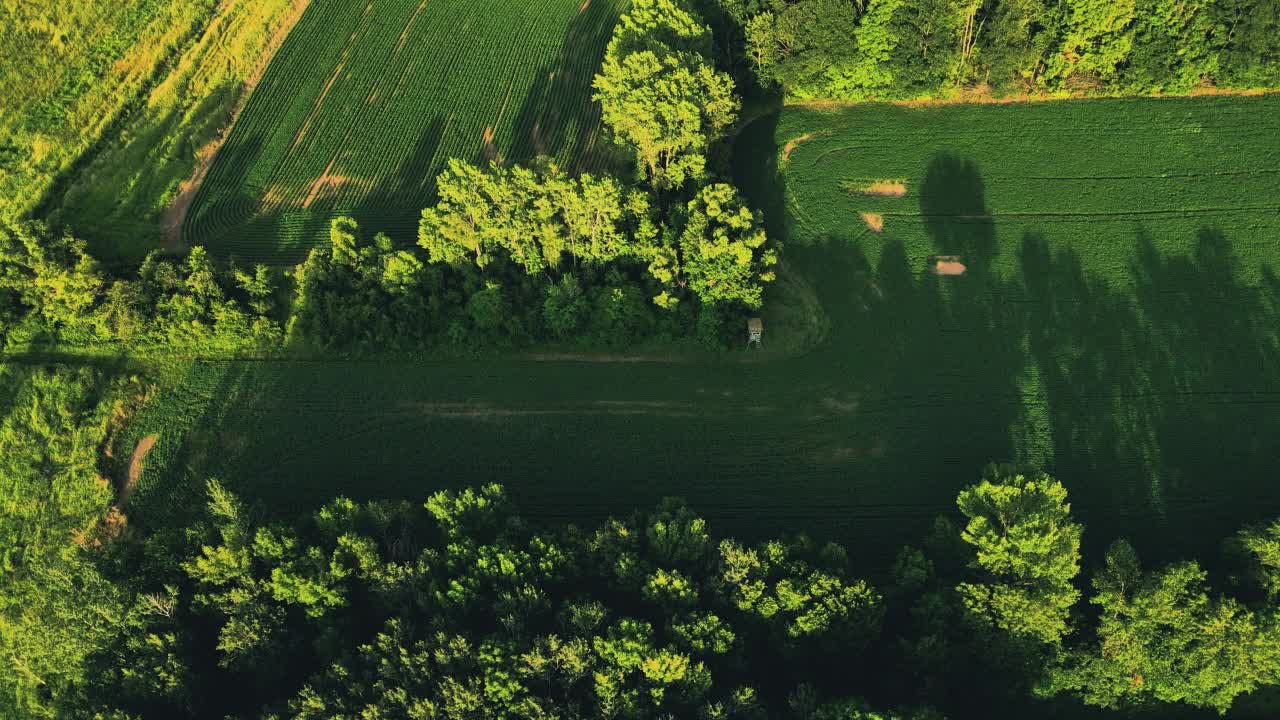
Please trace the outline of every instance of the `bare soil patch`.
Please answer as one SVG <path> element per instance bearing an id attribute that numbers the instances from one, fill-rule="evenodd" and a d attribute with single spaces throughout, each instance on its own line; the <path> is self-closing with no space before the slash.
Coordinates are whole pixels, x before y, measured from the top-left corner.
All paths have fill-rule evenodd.
<path id="1" fill-rule="evenodd" d="M 482 143 L 481 154 L 483 161 L 501 163 L 501 159 L 499 149 L 493 141 L 494 135 L 494 128 L 490 126 L 486 128 L 482 136 Z"/>
<path id="2" fill-rule="evenodd" d="M 882 180 L 859 186 L 854 189 L 855 194 L 867 196 L 886 197 L 904 197 L 907 193 L 907 187 L 905 182 L 899 181 Z"/>
<path id="3" fill-rule="evenodd" d="M 337 154 L 330 161 L 323 174 L 314 181 L 302 206 L 305 209 L 309 209 L 314 201 L 322 194 L 331 194 L 339 188 L 354 181 L 351 177 L 330 174 L 337 160 Z"/>
<path id="4" fill-rule="evenodd" d="M 161 214 L 161 236 L 162 248 L 169 251 L 181 250 L 181 236 L 182 226 L 201 185 L 208 173 L 215 157 L 225 138 L 225 134 L 210 142 L 198 151 L 193 174 L 179 185 L 178 191 L 173 201 Z"/>
<path id="5" fill-rule="evenodd" d="M 935 256 L 930 259 L 930 265 L 932 272 L 938 275 L 945 276 L 956 276 L 963 275 L 967 269 L 959 256 Z"/>
<path id="6" fill-rule="evenodd" d="M 139 442 L 131 456 L 127 476 L 124 483 L 119 489 L 118 505 L 122 507 L 126 505 L 130 494 L 145 469 L 145 459 L 156 443 L 158 436 L 153 434 L 144 438 Z"/>
<path id="7" fill-rule="evenodd" d="M 781 161 L 785 163 L 789 161 L 792 154 L 799 145 L 815 137 L 818 133 L 808 133 L 791 140 L 786 143 L 780 156 Z"/>
<path id="8" fill-rule="evenodd" d="M 881 214 L 863 212 L 859 214 L 869 230 L 877 234 L 883 232 L 885 221 L 885 217 Z"/>

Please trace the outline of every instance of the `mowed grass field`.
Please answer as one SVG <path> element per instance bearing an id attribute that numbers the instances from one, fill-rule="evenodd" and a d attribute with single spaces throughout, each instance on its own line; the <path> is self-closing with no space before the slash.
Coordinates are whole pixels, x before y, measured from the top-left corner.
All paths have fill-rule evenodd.
<path id="1" fill-rule="evenodd" d="M 386 231 L 401 242 L 413 241 L 421 209 L 434 201 L 434 180 L 449 158 L 514 162 L 549 154 L 574 171 L 609 166 L 613 154 L 600 132 L 599 110 L 591 100 L 591 83 L 626 0 L 315 0 L 286 40 L 233 129 L 194 202 L 182 231 L 187 245 L 203 244 L 219 255 L 276 263 L 296 262 L 326 236 L 328 220 L 338 214 L 353 214 L 373 231 Z"/>
<path id="2" fill-rule="evenodd" d="M 917 541 L 990 460 L 1044 465 L 1067 483 L 1091 553 L 1127 535 L 1151 561 L 1195 555 L 1211 563 L 1221 539 L 1245 523 L 1280 513 L 1280 317 L 1277 98 L 1212 99 L 914 109 L 867 106 L 833 113 L 794 108 L 752 125 L 738 141 L 737 177 L 787 236 L 786 272 L 812 285 L 832 323 L 826 342 L 804 356 L 751 363 L 739 354 L 683 363 L 499 361 L 463 363 L 197 363 L 149 408 L 133 433 L 159 436 L 137 494 L 137 518 L 145 523 L 181 517 L 210 475 L 285 512 L 312 507 L 335 495 L 421 499 L 437 488 L 503 481 L 532 517 L 592 519 L 678 495 L 686 498 L 721 531 L 749 538 L 798 531 L 847 542 L 858 555 L 887 562 L 903 543 Z M 848 194 L 839 183 L 890 179 L 906 185 L 903 198 Z M 960 277 L 939 277 L 928 269 L 930 255 L 958 255 L 968 270 Z M 781 177 L 773 171 L 789 140 L 816 131 L 830 133 L 793 146 Z M 884 214 L 882 233 L 867 231 L 862 212 Z M 764 342 L 788 329 L 769 326 Z"/>

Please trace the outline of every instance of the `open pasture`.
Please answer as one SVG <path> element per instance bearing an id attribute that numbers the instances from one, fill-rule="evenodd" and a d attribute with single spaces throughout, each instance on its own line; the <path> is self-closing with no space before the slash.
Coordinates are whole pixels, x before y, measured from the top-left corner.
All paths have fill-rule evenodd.
<path id="1" fill-rule="evenodd" d="M 115 123 L 132 111 L 158 71 L 206 25 L 218 5 L 214 0 L 138 0 L 134 2 L 7 2 L 0 6 L 0 144 L 0 214 L 25 215 L 55 200 L 64 182 L 86 155 L 91 157 Z"/>
<path id="2" fill-rule="evenodd" d="M 250 261 L 296 262 L 324 236 L 330 217 L 349 213 L 401 241 L 412 240 L 421 209 L 434 201 L 434 179 L 451 156 L 470 161 L 521 161 L 548 154 L 573 170 L 608 165 L 612 153 L 599 132 L 599 111 L 591 100 L 591 83 L 626 0 L 329 0 L 312 3 L 274 59 L 211 169 L 184 225 L 184 242 L 205 245 L 218 254 Z"/>

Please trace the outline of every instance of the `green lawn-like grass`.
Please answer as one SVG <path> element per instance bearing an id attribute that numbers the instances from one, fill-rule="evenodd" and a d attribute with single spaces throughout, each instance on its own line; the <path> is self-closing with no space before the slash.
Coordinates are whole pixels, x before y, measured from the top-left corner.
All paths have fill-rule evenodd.
<path id="1" fill-rule="evenodd" d="M 338 0 L 312 3 L 277 54 L 206 179 L 183 228 L 187 244 L 203 244 L 219 255 L 284 264 L 301 260 L 311 246 L 325 239 L 329 218 L 348 213 L 403 242 L 412 241 L 421 209 L 434 201 L 434 180 L 449 159 L 520 161 L 549 154 L 573 170 L 608 165 L 614 152 L 599 134 L 599 109 L 591 100 L 591 83 L 626 0 Z"/>
<path id="2" fill-rule="evenodd" d="M 530 516 L 588 519 L 652 504 L 665 495 L 683 495 L 722 532 L 751 537 L 796 531 L 847 542 L 855 553 L 885 561 L 904 543 L 917 540 L 989 460 L 1010 460 L 1045 466 L 1067 483 L 1091 553 L 1124 534 L 1153 561 L 1195 555 L 1212 562 L 1219 541 L 1244 523 L 1280 513 L 1273 483 L 1280 457 L 1280 284 L 1273 272 L 1280 226 L 1275 98 L 1215 98 L 913 109 L 867 106 L 834 113 L 795 109 L 756 122 L 738 139 L 737 178 L 787 237 L 786 272 L 814 289 L 830 322 L 825 343 L 803 356 L 742 363 L 744 355 L 675 363 L 500 360 L 466 363 L 199 363 L 152 404 L 133 432 L 160 435 L 136 497 L 142 522 L 179 513 L 211 475 L 283 513 L 315 506 L 333 496 L 422 498 L 437 488 L 503 481 Z M 851 178 L 905 180 L 904 199 L 850 196 L 838 184 Z M 962 277 L 937 277 L 926 268 L 933 254 L 960 255 L 968 270 Z M 774 308 L 765 344 L 805 321 L 796 308 Z M 795 147 L 781 176 L 772 171 L 788 139 L 816 130 L 829 133 Z M 859 211 L 885 214 L 883 234 L 864 231 Z"/>

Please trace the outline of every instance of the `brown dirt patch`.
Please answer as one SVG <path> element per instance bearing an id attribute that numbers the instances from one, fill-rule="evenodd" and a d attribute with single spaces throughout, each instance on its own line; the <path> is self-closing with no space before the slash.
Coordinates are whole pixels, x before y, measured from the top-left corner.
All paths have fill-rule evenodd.
<path id="1" fill-rule="evenodd" d="M 182 246 L 181 239 L 182 226 L 201 185 L 209 171 L 226 136 L 219 136 L 198 151 L 193 174 L 182 182 L 174 199 L 161 215 L 161 230 L 162 246 L 165 250 L 174 251 L 180 250 Z"/>
<path id="2" fill-rule="evenodd" d="M 962 262 L 960 256 L 935 256 L 930 259 L 930 265 L 932 272 L 938 275 L 945 276 L 956 276 L 964 274 L 967 268 Z"/>
<path id="3" fill-rule="evenodd" d="M 866 225 L 868 229 L 875 233 L 881 233 L 884 228 L 886 218 L 881 214 L 861 212 L 860 216 Z"/>
<path id="4" fill-rule="evenodd" d="M 992 96 L 987 89 L 980 87 L 945 97 L 885 101 L 891 104 L 904 107 L 927 107 L 964 104 L 1010 104 L 1044 102 L 1074 101 L 1105 98 L 1093 96 L 1079 90 L 1067 94 L 1047 95 L 1029 92 L 1003 96 Z M 1273 94 L 1280 91 L 1251 89 L 1223 89 L 1204 85 L 1184 94 L 1172 95 L 1153 95 L 1148 97 L 1177 97 L 1211 95 L 1254 96 Z M 832 100 L 787 100 L 784 105 L 815 109 L 828 109 L 848 107 L 863 104 L 859 102 Z"/>
<path id="5" fill-rule="evenodd" d="M 808 133 L 791 140 L 786 143 L 780 156 L 781 161 L 785 163 L 789 161 L 792 154 L 799 145 L 815 137 L 818 133 Z"/>
<path id="6" fill-rule="evenodd" d="M 905 183 L 900 181 L 878 181 L 856 188 L 855 192 L 861 195 L 883 197 L 904 197 L 907 193 L 907 187 Z"/>
<path id="7" fill-rule="evenodd" d="M 336 153 L 322 174 L 312 184 L 302 206 L 305 209 L 309 209 L 314 201 L 322 194 L 331 194 L 344 185 L 354 182 L 353 178 L 345 176 L 330 174 L 337 160 Z"/>
<path id="8" fill-rule="evenodd" d="M 493 141 L 494 135 L 494 127 L 487 127 L 482 136 L 482 141 L 481 156 L 484 162 L 496 162 L 500 163 L 501 159 L 499 150 Z"/>
<path id="9" fill-rule="evenodd" d="M 579 11 L 579 15 L 584 14 L 589 8 L 592 3 L 592 0 L 584 0 L 581 5 Z"/>
<path id="10" fill-rule="evenodd" d="M 125 482 L 120 488 L 118 494 L 118 504 L 122 507 L 126 505 L 129 495 L 144 471 L 146 458 L 158 439 L 158 435 L 153 434 L 144 438 L 139 442 L 131 456 L 127 476 Z"/>

